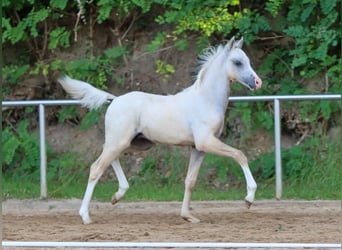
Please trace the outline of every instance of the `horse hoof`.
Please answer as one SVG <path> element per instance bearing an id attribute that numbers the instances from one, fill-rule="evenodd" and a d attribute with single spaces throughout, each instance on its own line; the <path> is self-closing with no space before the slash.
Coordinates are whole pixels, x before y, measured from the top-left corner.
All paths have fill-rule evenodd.
<path id="1" fill-rule="evenodd" d="M 116 197 L 115 193 L 112 197 L 111 202 L 112 205 L 115 205 L 118 201 L 116 198 Z"/>
<path id="2" fill-rule="evenodd" d="M 192 216 L 182 216 L 183 219 L 188 222 L 193 223 L 199 223 L 200 221 L 201 220 L 197 218 Z"/>
<path id="3" fill-rule="evenodd" d="M 80 215 L 83 223 L 84 225 L 91 224 L 92 224 L 92 221 L 88 215 L 83 216 L 81 215 Z"/>
<path id="4" fill-rule="evenodd" d="M 83 224 L 85 225 L 92 224 L 92 220 L 90 219 L 88 220 L 83 220 Z"/>
<path id="5" fill-rule="evenodd" d="M 252 204 L 253 203 L 247 200 L 245 200 L 245 202 L 247 209 L 251 209 L 250 208 Z"/>
<path id="6" fill-rule="evenodd" d="M 79 211 L 79 214 L 82 220 L 83 224 L 91 224 L 92 222 L 91 217 L 90 219 L 89 213 L 88 211 L 81 208 Z"/>

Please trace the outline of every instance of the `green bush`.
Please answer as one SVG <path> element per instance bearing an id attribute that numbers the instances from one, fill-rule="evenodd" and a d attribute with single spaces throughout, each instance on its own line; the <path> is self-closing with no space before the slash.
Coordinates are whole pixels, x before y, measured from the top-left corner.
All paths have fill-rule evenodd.
<path id="1" fill-rule="evenodd" d="M 3 161 L 3 169 L 7 174 L 11 174 L 15 178 L 19 178 L 25 176 L 31 176 L 35 179 L 39 180 L 39 167 L 40 163 L 39 140 L 36 135 L 29 133 L 27 129 L 28 125 L 28 120 L 22 120 L 19 124 L 15 130 L 8 127 L 5 128 L 2 133 L 2 155 L 4 156 Z"/>
<path id="2" fill-rule="evenodd" d="M 296 145 L 288 149 L 282 149 L 282 167 L 283 171 L 282 174 L 285 181 L 292 183 L 299 183 L 303 184 L 313 182 L 324 183 L 328 185 L 339 186 L 341 183 L 341 174 L 339 164 L 336 160 L 336 157 L 339 153 L 340 145 L 333 143 L 327 138 L 316 138 L 318 137 L 309 139 L 302 145 Z M 262 174 L 257 175 L 259 180 L 275 179 L 275 166 L 274 153 L 266 153 L 261 155 L 251 163 L 251 168 L 255 171 Z"/>

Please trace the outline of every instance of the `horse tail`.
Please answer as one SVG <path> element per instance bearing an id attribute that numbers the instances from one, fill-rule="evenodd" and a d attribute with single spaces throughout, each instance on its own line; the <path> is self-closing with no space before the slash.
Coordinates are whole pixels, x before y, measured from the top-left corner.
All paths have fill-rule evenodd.
<path id="1" fill-rule="evenodd" d="M 60 83 L 67 93 L 68 93 L 75 99 L 80 99 L 82 106 L 89 108 L 90 110 L 98 108 L 108 101 L 113 99 L 117 97 L 109 93 L 96 88 L 85 82 L 78 80 L 72 79 L 65 75 L 58 78 L 58 82 Z"/>

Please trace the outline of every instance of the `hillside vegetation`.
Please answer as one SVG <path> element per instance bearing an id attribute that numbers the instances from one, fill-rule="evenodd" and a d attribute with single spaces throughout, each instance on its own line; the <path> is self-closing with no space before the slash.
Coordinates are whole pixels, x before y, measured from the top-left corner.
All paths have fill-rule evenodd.
<path id="1" fill-rule="evenodd" d="M 98 88 L 113 92 L 117 95 L 133 90 L 139 90 L 162 94 L 173 94 L 191 84 L 196 70 L 196 58 L 204 48 L 224 43 L 231 37 L 244 37 L 246 51 L 254 68 L 263 81 L 263 89 L 250 93 L 237 84 L 233 86 L 233 95 L 333 94 L 341 93 L 341 2 L 336 0 L 275 1 L 271 0 L 249 1 L 210 1 L 110 0 L 45 0 L 3 0 L 2 5 L 3 81 L 2 92 L 4 100 L 57 99 L 69 98 L 55 80 L 55 71 L 62 71 L 74 78 L 89 82 Z M 283 165 L 285 182 L 295 185 L 314 185 L 321 193 L 310 198 L 340 198 L 340 166 L 341 110 L 340 101 L 314 101 L 310 102 L 282 102 Z M 87 181 L 87 168 L 100 151 L 103 138 L 103 117 L 105 109 L 90 112 L 79 107 L 69 106 L 65 107 L 50 107 L 47 111 L 48 134 L 49 146 L 48 151 L 49 181 L 59 183 L 70 177 Z M 222 139 L 233 146 L 241 148 L 250 157 L 252 170 L 257 179 L 267 184 L 274 182 L 273 132 L 273 105 L 267 102 L 247 103 L 229 103 L 226 125 Z M 2 158 L 4 179 L 10 183 L 12 179 L 39 180 L 39 143 L 37 139 L 37 113 L 34 107 L 18 108 L 2 107 Z M 183 165 L 187 165 L 187 151 L 160 146 L 148 154 L 130 154 L 123 157 L 124 165 L 132 183 L 157 181 L 163 187 L 183 180 L 186 172 Z M 202 176 L 204 186 L 221 189 L 236 185 L 244 185 L 240 169 L 230 160 L 209 156 L 204 164 Z M 10 191 L 5 186 L 4 195 L 11 196 Z"/>

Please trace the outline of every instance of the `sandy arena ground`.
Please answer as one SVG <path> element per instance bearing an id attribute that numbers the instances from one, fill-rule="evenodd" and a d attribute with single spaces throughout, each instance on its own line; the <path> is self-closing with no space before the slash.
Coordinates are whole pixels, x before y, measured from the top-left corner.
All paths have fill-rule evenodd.
<path id="1" fill-rule="evenodd" d="M 2 202 L 2 221 L 3 241 L 108 241 L 163 242 L 233 242 L 300 243 L 341 243 L 341 201 L 257 201 L 248 211 L 243 201 L 223 201 L 193 202 L 192 206 L 194 215 L 201 219 L 201 223 L 193 224 L 184 221 L 179 215 L 181 202 L 121 202 L 114 206 L 109 203 L 92 201 L 90 210 L 94 223 L 90 225 L 83 225 L 78 215 L 78 211 L 81 201 L 76 199 L 71 200 L 7 200 Z"/>

